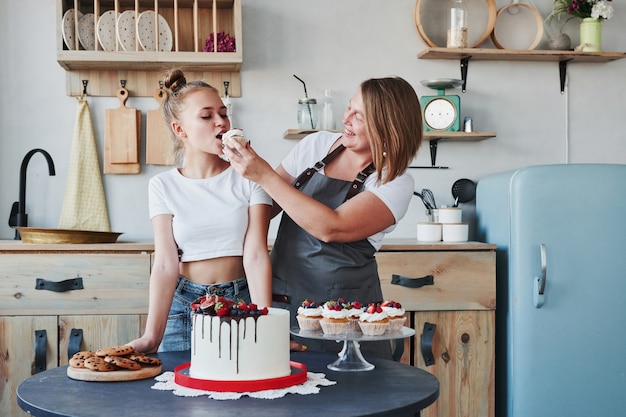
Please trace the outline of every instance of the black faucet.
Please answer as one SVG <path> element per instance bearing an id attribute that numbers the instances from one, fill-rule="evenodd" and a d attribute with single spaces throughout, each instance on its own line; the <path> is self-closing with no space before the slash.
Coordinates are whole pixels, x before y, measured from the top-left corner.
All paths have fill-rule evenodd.
<path id="1" fill-rule="evenodd" d="M 19 201 L 13 203 L 9 220 L 9 226 L 14 227 L 24 227 L 28 226 L 28 222 L 26 210 L 26 178 L 27 168 L 30 160 L 35 153 L 40 153 L 45 157 L 48 164 L 49 175 L 52 176 L 56 175 L 54 163 L 49 153 L 42 149 L 37 148 L 28 152 L 25 156 L 21 164 L 20 170 L 19 187 Z M 17 240 L 21 239 L 19 232 L 16 230 L 14 239 Z"/>

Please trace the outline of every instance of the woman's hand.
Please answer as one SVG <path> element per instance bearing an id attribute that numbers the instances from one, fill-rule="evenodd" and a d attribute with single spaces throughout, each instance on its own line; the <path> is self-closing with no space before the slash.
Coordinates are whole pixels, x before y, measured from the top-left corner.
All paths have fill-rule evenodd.
<path id="1" fill-rule="evenodd" d="M 233 147 L 226 146 L 223 150 L 224 154 L 229 158 L 232 167 L 245 178 L 262 185 L 264 179 L 271 175 L 275 175 L 274 169 L 248 145 L 244 146 L 237 142 L 235 142 Z"/>
<path id="2" fill-rule="evenodd" d="M 149 353 L 155 353 L 158 349 L 159 343 L 154 344 L 154 341 L 148 338 L 145 335 L 140 338 L 134 340 L 126 344 L 133 347 L 136 352 Z"/>

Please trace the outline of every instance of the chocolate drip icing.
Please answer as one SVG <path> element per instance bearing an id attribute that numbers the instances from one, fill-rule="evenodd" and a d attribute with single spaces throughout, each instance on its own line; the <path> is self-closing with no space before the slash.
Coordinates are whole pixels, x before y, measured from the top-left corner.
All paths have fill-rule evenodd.
<path id="1" fill-rule="evenodd" d="M 243 325 L 241 339 L 245 339 L 247 331 L 247 319 L 251 317 L 254 321 L 254 343 L 257 343 L 258 327 L 258 319 L 262 316 L 258 315 L 251 316 L 219 317 L 218 352 L 218 357 L 222 358 L 222 325 L 226 323 L 229 327 L 229 341 L 230 345 L 229 354 L 229 360 L 233 360 L 233 341 L 237 339 L 237 347 L 235 352 L 236 368 L 236 373 L 239 374 L 239 357 L 240 353 L 239 344 L 239 330 L 241 326 L 240 322 L 243 320 Z M 213 320 L 216 316 L 209 316 L 209 342 L 213 344 Z M 197 317 L 198 315 L 202 315 L 202 325 L 201 338 L 205 339 L 204 322 L 206 315 L 198 314 L 196 314 L 194 318 L 194 326 L 195 328 Z M 196 349 L 194 339 L 194 352 Z"/>

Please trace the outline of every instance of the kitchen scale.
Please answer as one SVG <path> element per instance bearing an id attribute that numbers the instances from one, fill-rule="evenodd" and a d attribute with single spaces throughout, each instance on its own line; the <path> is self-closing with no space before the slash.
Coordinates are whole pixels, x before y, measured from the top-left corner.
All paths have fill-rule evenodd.
<path id="1" fill-rule="evenodd" d="M 422 108 L 422 115 L 424 131 L 438 131 L 457 132 L 461 130 L 460 101 L 460 96 L 456 95 L 446 95 L 444 90 L 461 86 L 464 82 L 459 79 L 441 78 L 443 79 L 421 80 L 422 85 L 437 90 L 438 94 L 434 96 L 422 96 L 420 99 L 420 104 Z"/>

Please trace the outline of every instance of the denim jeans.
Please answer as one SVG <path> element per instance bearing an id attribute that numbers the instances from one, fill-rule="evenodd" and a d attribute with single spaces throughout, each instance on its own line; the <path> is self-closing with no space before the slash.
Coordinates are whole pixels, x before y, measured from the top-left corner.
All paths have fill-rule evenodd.
<path id="1" fill-rule="evenodd" d="M 247 283 L 246 278 L 240 278 L 234 281 L 225 283 L 205 285 L 196 283 L 189 280 L 182 276 L 179 276 L 168 318 L 164 336 L 158 350 L 160 352 L 189 350 L 191 347 L 191 303 L 198 298 L 208 293 L 218 295 L 235 301 L 241 299 L 250 304 L 250 295 Z"/>

